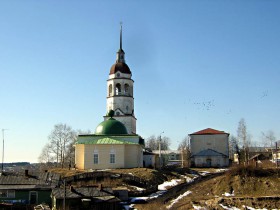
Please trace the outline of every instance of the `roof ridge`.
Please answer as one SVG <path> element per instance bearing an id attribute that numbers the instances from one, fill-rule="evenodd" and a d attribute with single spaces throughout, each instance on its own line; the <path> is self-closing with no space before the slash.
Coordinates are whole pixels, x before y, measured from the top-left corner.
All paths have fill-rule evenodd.
<path id="1" fill-rule="evenodd" d="M 218 130 L 211 128 L 207 128 L 193 133 L 190 135 L 197 135 L 212 134 L 229 134 L 223 131 Z"/>

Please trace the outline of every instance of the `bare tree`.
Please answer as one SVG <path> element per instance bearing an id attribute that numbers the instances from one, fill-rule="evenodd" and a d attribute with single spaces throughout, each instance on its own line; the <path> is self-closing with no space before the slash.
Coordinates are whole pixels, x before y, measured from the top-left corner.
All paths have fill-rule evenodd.
<path id="1" fill-rule="evenodd" d="M 71 140 L 67 146 L 67 150 L 65 156 L 65 162 L 67 162 L 71 168 L 74 163 L 75 155 L 75 150 L 74 146 L 77 141 L 78 134 L 79 135 L 84 135 L 89 134 L 92 132 L 89 130 L 85 131 L 81 130 L 78 130 L 75 132 L 76 136 L 76 137 L 72 139 Z"/>
<path id="2" fill-rule="evenodd" d="M 57 163 L 61 163 L 60 164 L 62 168 L 65 164 L 65 158 L 69 149 L 69 145 L 74 142 L 76 141 L 77 135 L 76 133 L 71 127 L 61 123 L 62 124 L 57 124 L 55 125 L 53 130 L 49 136 L 49 143 L 51 146 L 52 152 L 55 154 Z"/>
<path id="3" fill-rule="evenodd" d="M 242 144 L 244 154 L 244 158 L 245 164 L 247 164 L 249 159 L 249 146 L 251 137 L 250 136 L 247 132 L 247 128 L 246 123 L 243 117 L 239 122 L 237 132 L 237 137 L 239 142 L 242 142 L 243 146 Z"/>
<path id="4" fill-rule="evenodd" d="M 273 148 L 275 141 L 276 143 L 276 138 L 273 131 L 271 130 L 267 131 L 266 133 L 262 132 L 263 145 L 266 147 L 270 147 L 271 151 L 272 158 L 273 160 Z"/>
<path id="5" fill-rule="evenodd" d="M 229 158 L 232 160 L 234 160 L 234 154 L 238 154 L 238 156 L 240 155 L 239 152 L 240 152 L 239 150 L 239 146 L 238 139 L 234 136 L 232 134 L 229 140 Z"/>
<path id="6" fill-rule="evenodd" d="M 51 146 L 48 142 L 43 148 L 39 157 L 38 156 L 38 161 L 41 163 L 46 163 L 53 162 L 55 159 L 54 154 L 52 152 Z"/>
<path id="7" fill-rule="evenodd" d="M 78 134 L 89 134 L 90 132 L 89 130 L 85 131 L 80 130 L 74 131 L 71 127 L 66 125 L 67 124 L 55 124 L 54 128 L 48 138 L 49 139 L 48 143 L 44 146 L 39 157 L 38 156 L 38 161 L 41 163 L 50 163 L 47 165 L 52 165 L 51 162 L 56 162 L 56 165 L 60 164 L 61 167 L 63 167 L 67 164 L 70 166 L 72 166 L 74 162 L 75 150 L 74 146 L 77 140 Z"/>
<path id="8" fill-rule="evenodd" d="M 182 162 L 182 167 L 189 167 L 190 165 L 190 151 L 189 136 L 185 136 L 187 137 L 184 137 L 182 141 L 180 142 L 178 146 L 178 150 L 181 150 Z"/>
<path id="9" fill-rule="evenodd" d="M 181 142 L 180 142 L 178 146 L 178 150 L 181 150 L 183 148 L 184 149 L 189 148 L 189 138 L 187 135 L 186 138 L 185 136 Z"/>
<path id="10" fill-rule="evenodd" d="M 155 135 L 153 135 L 147 138 L 145 143 L 146 147 L 151 149 L 152 150 L 159 150 L 159 143 L 161 143 L 161 150 L 168 150 L 170 145 L 170 140 L 169 138 L 165 136 L 163 137 L 159 136 L 155 137 Z"/>
<path id="11" fill-rule="evenodd" d="M 152 150 L 157 150 L 158 148 L 156 139 L 155 135 L 153 135 L 149 137 L 145 140 L 145 147 L 150 148 Z"/>
<path id="12" fill-rule="evenodd" d="M 262 132 L 262 136 L 263 144 L 264 146 L 268 147 L 268 146 L 272 148 L 274 145 L 275 140 L 276 142 L 276 138 L 273 131 L 271 130 L 267 131 L 266 133 L 264 132 Z"/>

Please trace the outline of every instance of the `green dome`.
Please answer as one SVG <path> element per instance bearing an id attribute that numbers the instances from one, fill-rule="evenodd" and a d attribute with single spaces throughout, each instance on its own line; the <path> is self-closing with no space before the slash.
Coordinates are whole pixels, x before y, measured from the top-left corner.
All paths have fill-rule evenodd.
<path id="1" fill-rule="evenodd" d="M 95 134 L 98 135 L 128 135 L 127 130 L 124 124 L 117 120 L 113 118 L 110 118 L 100 123 L 97 127 L 95 131 Z"/>

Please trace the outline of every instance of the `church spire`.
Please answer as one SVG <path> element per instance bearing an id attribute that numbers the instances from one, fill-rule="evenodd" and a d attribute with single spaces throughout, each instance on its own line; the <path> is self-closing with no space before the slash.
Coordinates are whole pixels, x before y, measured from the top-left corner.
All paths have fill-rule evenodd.
<path id="1" fill-rule="evenodd" d="M 120 49 L 122 49 L 122 22 L 120 22 Z"/>
<path id="2" fill-rule="evenodd" d="M 120 63 L 125 63 L 125 56 L 124 58 L 125 53 L 122 48 L 122 22 L 120 22 L 120 48 L 117 53 L 117 57 L 116 61 L 117 63 L 122 62 Z"/>

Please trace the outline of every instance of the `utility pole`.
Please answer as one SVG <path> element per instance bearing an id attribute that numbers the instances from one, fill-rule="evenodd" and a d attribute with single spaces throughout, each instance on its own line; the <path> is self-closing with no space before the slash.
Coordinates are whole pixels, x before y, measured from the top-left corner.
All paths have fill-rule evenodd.
<path id="1" fill-rule="evenodd" d="M 2 129 L 3 144 L 2 147 L 2 164 L 1 171 L 3 174 L 4 168 L 4 131 L 9 129 Z"/>
<path id="2" fill-rule="evenodd" d="M 66 206 L 66 186 L 65 177 L 63 180 L 63 192 L 64 190 L 63 195 L 63 210 L 67 209 L 65 208 Z"/>
<path id="3" fill-rule="evenodd" d="M 183 160 L 184 149 L 182 145 L 181 152 L 181 167 L 184 168 L 184 158 Z"/>
<path id="4" fill-rule="evenodd" d="M 276 146 L 275 157 L 276 164 L 276 168 L 278 168 L 278 147 L 277 142 L 275 142 Z"/>
<path id="5" fill-rule="evenodd" d="M 161 170 L 162 163 L 161 150 L 161 134 L 165 133 L 164 132 L 164 131 L 160 133 L 159 140 L 159 167 Z"/>

